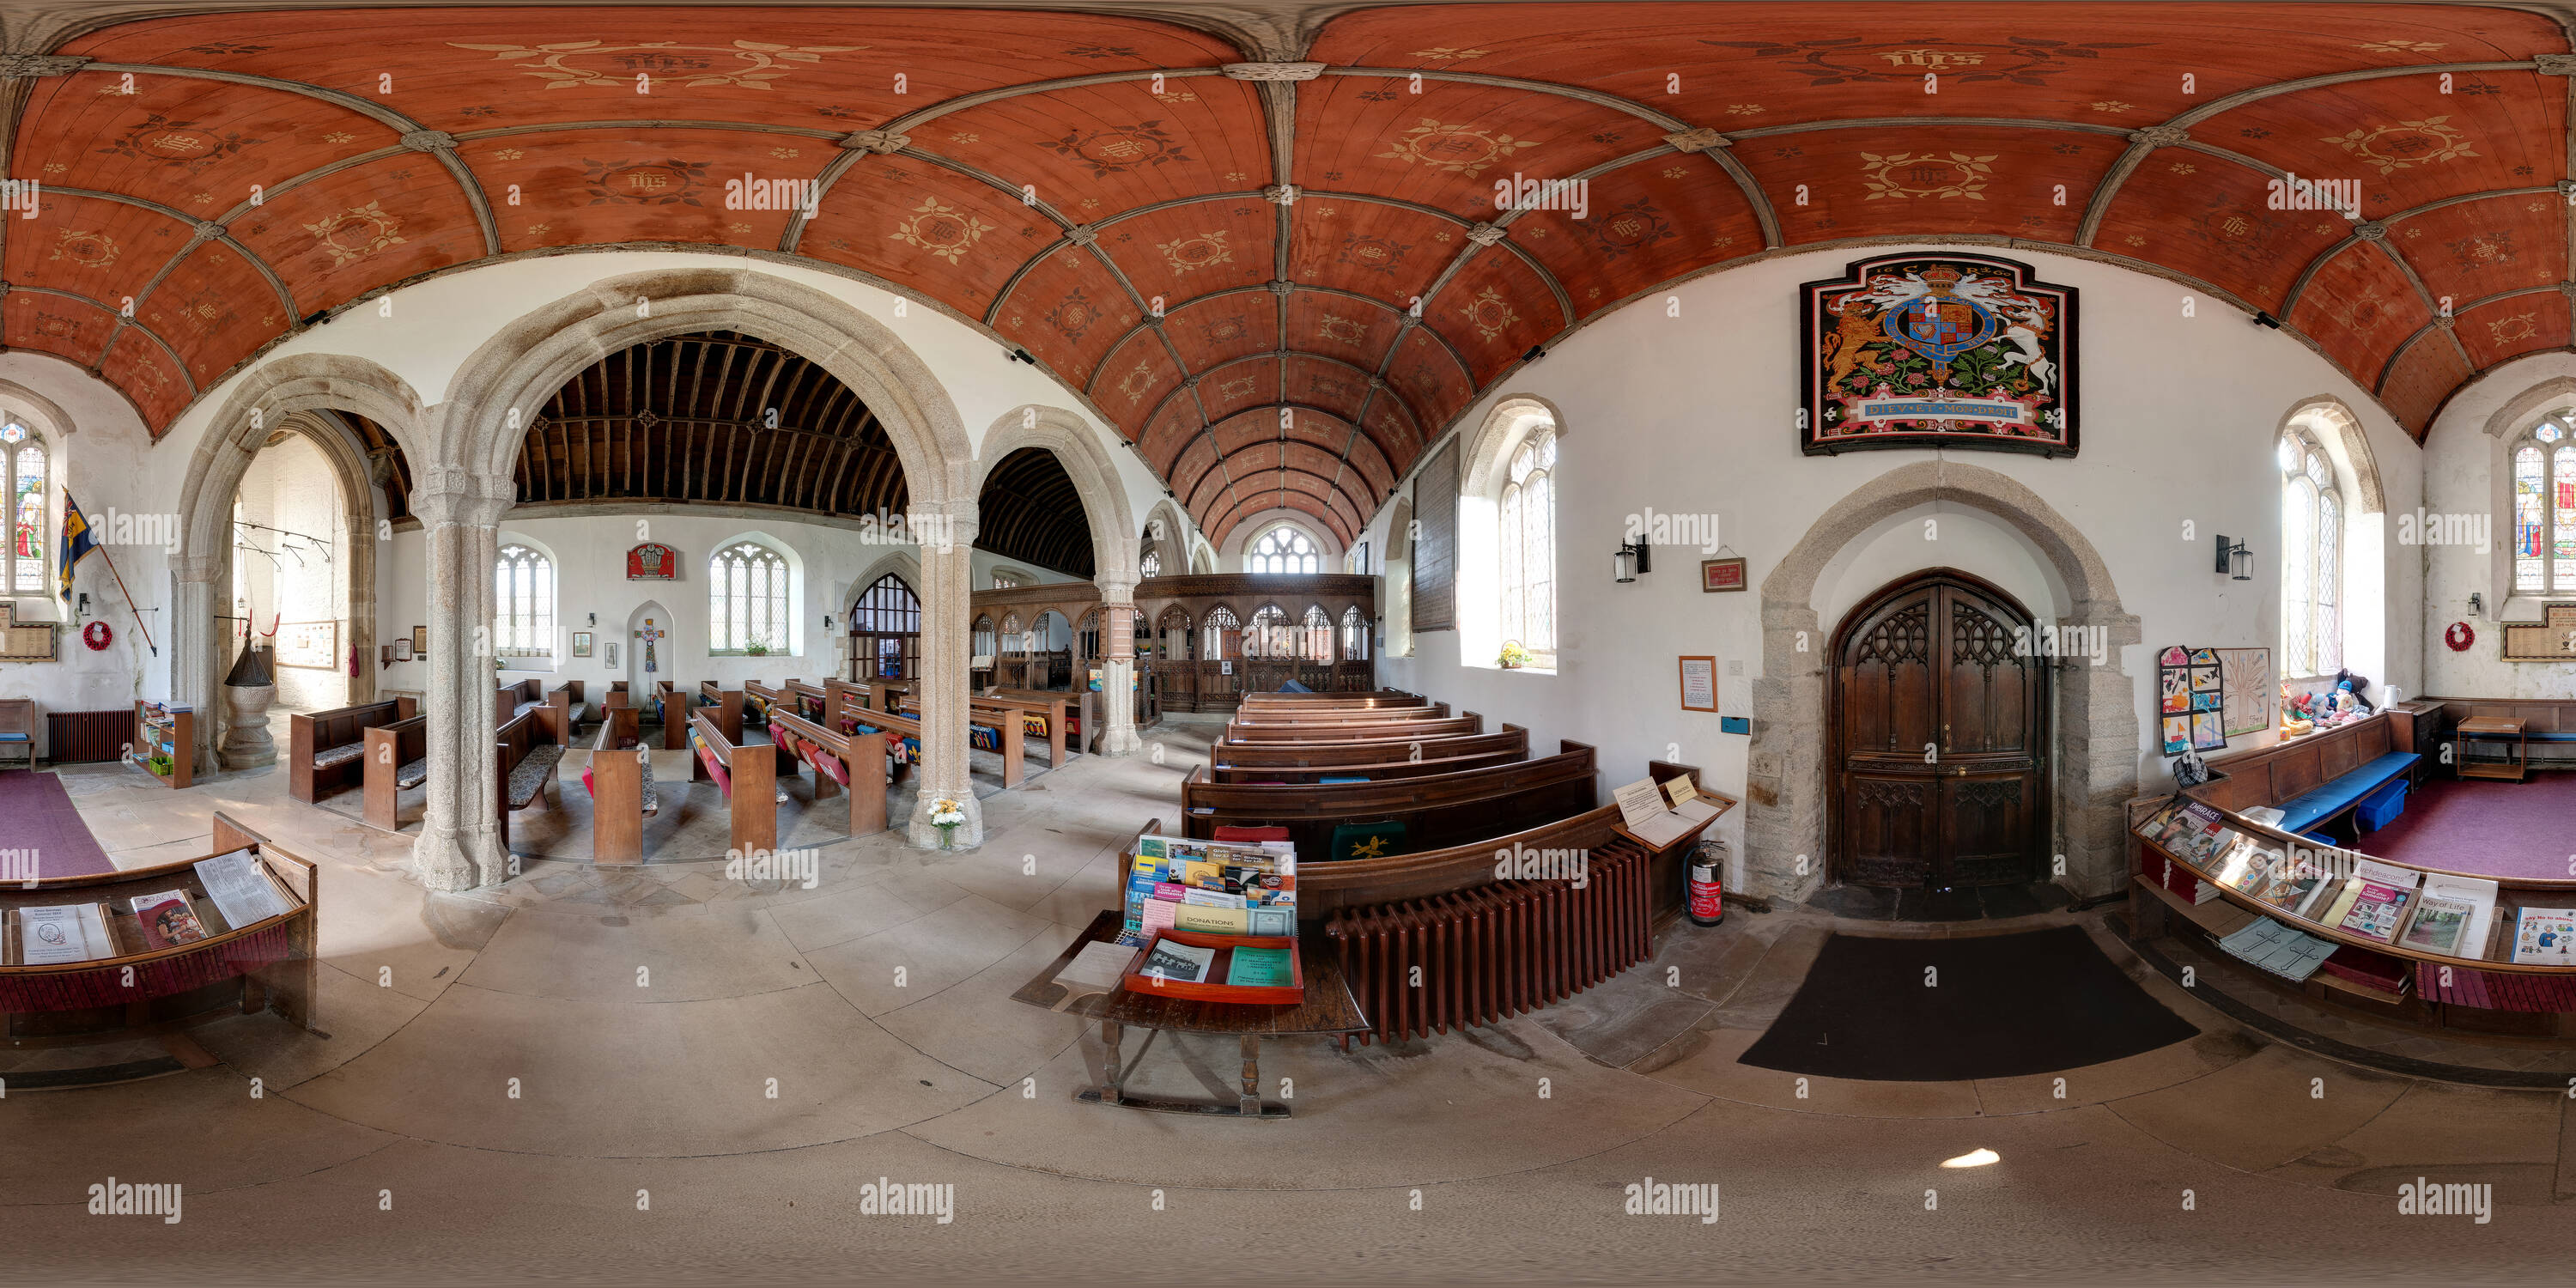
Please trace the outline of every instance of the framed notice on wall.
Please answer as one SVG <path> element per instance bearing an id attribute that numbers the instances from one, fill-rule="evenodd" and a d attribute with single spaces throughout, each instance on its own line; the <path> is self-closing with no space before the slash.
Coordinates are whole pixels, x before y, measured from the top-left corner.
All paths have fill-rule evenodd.
<path id="1" fill-rule="evenodd" d="M 278 666 L 310 669 L 337 669 L 340 663 L 336 646 L 339 622 L 334 621 L 281 624 L 277 633 L 276 661 Z"/>
<path id="2" fill-rule="evenodd" d="M 1718 709 L 1715 689 L 1716 661 L 1714 656 L 1684 656 L 1679 657 L 1679 676 L 1682 708 L 1686 710 L 1714 712 Z"/>

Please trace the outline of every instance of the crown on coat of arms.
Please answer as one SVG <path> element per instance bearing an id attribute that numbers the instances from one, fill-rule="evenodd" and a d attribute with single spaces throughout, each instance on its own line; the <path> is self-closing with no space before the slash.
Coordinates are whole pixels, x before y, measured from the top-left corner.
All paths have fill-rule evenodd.
<path id="1" fill-rule="evenodd" d="M 1934 294 L 1948 294 L 1961 278 L 1958 271 L 1946 266 L 1934 266 L 1924 271 L 1921 276 Z"/>

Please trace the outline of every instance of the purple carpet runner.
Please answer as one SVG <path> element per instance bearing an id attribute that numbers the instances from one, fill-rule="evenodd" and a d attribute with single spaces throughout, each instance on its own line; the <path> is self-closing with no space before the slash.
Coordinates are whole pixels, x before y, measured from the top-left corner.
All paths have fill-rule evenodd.
<path id="1" fill-rule="evenodd" d="M 32 851 L 37 861 L 36 874 L 41 878 L 106 873 L 116 870 L 77 812 L 58 777 L 50 772 L 0 770 L 0 851 Z"/>

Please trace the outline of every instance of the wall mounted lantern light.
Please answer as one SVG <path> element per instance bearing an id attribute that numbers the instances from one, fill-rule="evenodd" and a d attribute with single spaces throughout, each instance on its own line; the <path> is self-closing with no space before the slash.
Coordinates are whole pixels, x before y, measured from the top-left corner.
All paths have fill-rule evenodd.
<path id="1" fill-rule="evenodd" d="M 2482 612 L 2482 596 L 2480 592 L 2472 592 L 2468 599 L 2468 616 L 2474 618 L 2481 616 Z"/>
<path id="2" fill-rule="evenodd" d="M 2217 552 L 2214 571 L 2221 574 L 2231 574 L 2234 580 L 2251 581 L 2252 556 L 2243 542 L 2239 541 L 2232 544 L 2223 533 L 2216 536 Z"/>
<path id="3" fill-rule="evenodd" d="M 1622 543 L 1614 553 L 1614 577 L 1616 582 L 1624 584 L 1635 582 L 1637 574 L 1650 572 L 1650 548 L 1645 542 Z"/>

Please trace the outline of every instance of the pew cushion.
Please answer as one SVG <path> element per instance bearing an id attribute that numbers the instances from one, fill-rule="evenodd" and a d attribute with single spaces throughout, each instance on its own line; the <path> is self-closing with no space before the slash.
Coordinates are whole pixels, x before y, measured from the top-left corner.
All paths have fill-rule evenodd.
<path id="1" fill-rule="evenodd" d="M 712 779 L 717 783 L 726 799 L 730 800 L 732 793 L 730 772 L 703 739 L 693 731 L 690 738 L 691 745 Z"/>
<path id="2" fill-rule="evenodd" d="M 977 724 L 969 724 L 971 748 L 999 753 L 1002 749 L 1000 731 L 993 727 Z"/>
<path id="3" fill-rule="evenodd" d="M 829 752 L 817 749 L 814 753 L 812 762 L 819 773 L 825 774 L 838 783 L 846 787 L 850 781 L 850 773 L 846 765 L 836 756 Z"/>
<path id="4" fill-rule="evenodd" d="M 584 722 L 590 706 L 583 702 L 572 702 L 568 708 L 568 720 L 570 724 L 577 725 Z"/>
<path id="5" fill-rule="evenodd" d="M 1353 776 L 1324 776 L 1317 779 L 1318 785 L 1353 784 L 1367 783 L 1372 780 L 1365 777 Z"/>
<path id="6" fill-rule="evenodd" d="M 1289 680 L 1276 691 L 1282 693 L 1311 693 L 1315 691 L 1293 680 Z"/>
<path id="7" fill-rule="evenodd" d="M 363 742 L 342 744 L 338 746 L 317 750 L 312 757 L 313 766 L 317 769 L 330 768 L 356 760 L 364 755 L 365 750 Z"/>
<path id="8" fill-rule="evenodd" d="M 28 733 L 15 731 L 0 731 L 0 742 L 29 742 L 33 740 Z"/>
<path id="9" fill-rule="evenodd" d="M 426 757 L 403 764 L 396 769 L 395 782 L 398 789 L 406 789 L 420 786 L 424 783 L 428 774 Z"/>
<path id="10" fill-rule="evenodd" d="M 1214 840 L 1219 842 L 1256 843 L 1267 841 L 1287 841 L 1293 839 L 1289 828 L 1272 826 L 1265 827 L 1222 825 L 1214 829 Z"/>
<path id="11" fill-rule="evenodd" d="M 542 794 L 545 784 L 550 781 L 564 750 L 554 743 L 535 746 L 511 769 L 508 781 L 508 806 L 513 810 L 525 808 Z"/>
<path id="12" fill-rule="evenodd" d="M 513 716 L 524 715 L 530 711 L 547 707 L 547 703 L 532 701 L 522 701 L 515 706 Z"/>
<path id="13" fill-rule="evenodd" d="M 641 813 L 648 818 L 658 813 L 658 793 L 650 760 L 641 761 Z M 591 766 L 585 766 L 581 773 L 586 795 L 596 800 L 594 770 Z"/>
<path id="14" fill-rule="evenodd" d="M 2285 817 L 2275 826 L 2291 832 L 2303 832 L 2358 804 L 2362 798 L 2393 778 L 2407 773 L 2421 758 L 2418 753 L 2393 752 L 2374 759 L 2303 794 L 2277 805 Z"/>

